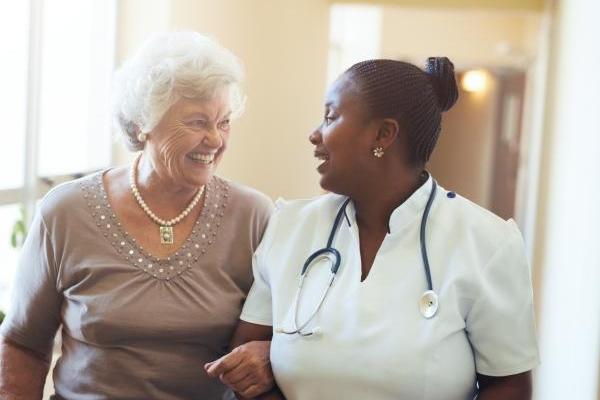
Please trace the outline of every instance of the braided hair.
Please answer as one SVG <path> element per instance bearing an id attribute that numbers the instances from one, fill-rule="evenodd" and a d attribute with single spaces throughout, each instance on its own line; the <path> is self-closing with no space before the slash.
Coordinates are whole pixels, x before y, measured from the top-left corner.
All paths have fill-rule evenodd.
<path id="1" fill-rule="evenodd" d="M 450 109 L 458 99 L 458 90 L 454 74 L 454 66 L 447 57 L 430 57 L 424 71 L 412 64 L 400 61 L 384 59 L 376 59 L 359 62 L 348 69 L 345 74 L 357 85 L 358 95 L 372 118 L 394 118 L 407 134 L 411 165 L 425 165 L 429 159 L 437 141 L 441 128 L 441 113 Z"/>

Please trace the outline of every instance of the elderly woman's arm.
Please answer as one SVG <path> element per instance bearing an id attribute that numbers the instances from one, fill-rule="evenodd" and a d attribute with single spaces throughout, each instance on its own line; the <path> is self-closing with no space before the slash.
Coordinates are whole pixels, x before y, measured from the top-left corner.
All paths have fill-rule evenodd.
<path id="1" fill-rule="evenodd" d="M 270 342 L 272 335 L 272 327 L 250 323 L 240 320 L 230 343 L 230 353 L 211 363 L 206 364 L 205 368 L 210 376 L 220 378 L 222 382 L 234 389 L 239 399 L 248 398 L 255 398 L 266 400 L 284 399 L 275 384 L 270 364 Z"/>
<path id="2" fill-rule="evenodd" d="M 38 400 L 42 399 L 45 380 L 49 367 L 49 363 L 43 359 L 43 357 L 30 350 L 24 348 L 6 340 L 4 337 L 0 336 L 0 398 L 4 400 Z"/>
<path id="3" fill-rule="evenodd" d="M 532 386 L 531 371 L 508 376 L 498 377 L 487 376 L 478 374 L 479 394 L 476 400 L 530 400 L 532 395 Z"/>

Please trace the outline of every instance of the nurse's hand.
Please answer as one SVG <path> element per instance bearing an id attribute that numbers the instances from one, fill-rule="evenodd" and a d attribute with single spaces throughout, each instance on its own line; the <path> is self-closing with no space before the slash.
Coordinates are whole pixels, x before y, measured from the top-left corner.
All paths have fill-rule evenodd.
<path id="1" fill-rule="evenodd" d="M 253 398 L 268 391 L 274 387 L 274 379 L 271 368 L 270 361 L 270 341 L 251 341 L 235 348 L 228 354 L 212 362 L 205 364 L 204 368 L 209 376 L 220 379 L 226 385 L 236 392 L 247 398 Z"/>
<path id="2" fill-rule="evenodd" d="M 479 393 L 477 400 L 531 400 L 532 396 L 532 380 L 531 371 L 507 376 L 500 376 L 496 377 L 477 374 Z"/>

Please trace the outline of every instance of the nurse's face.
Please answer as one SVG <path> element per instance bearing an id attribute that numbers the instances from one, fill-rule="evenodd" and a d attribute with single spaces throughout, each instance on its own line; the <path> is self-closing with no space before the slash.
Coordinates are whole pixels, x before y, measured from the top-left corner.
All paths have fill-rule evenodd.
<path id="1" fill-rule="evenodd" d="M 373 160 L 372 147 L 377 128 L 373 122 L 369 120 L 367 112 L 360 100 L 356 86 L 346 75 L 342 75 L 329 89 L 326 95 L 324 115 L 323 121 L 309 137 L 310 142 L 315 146 L 314 155 L 320 161 L 317 170 L 321 176 L 320 184 L 323 189 L 336 193 L 350 196 L 361 188 L 361 183 L 373 178 L 373 172 L 370 167 Z"/>

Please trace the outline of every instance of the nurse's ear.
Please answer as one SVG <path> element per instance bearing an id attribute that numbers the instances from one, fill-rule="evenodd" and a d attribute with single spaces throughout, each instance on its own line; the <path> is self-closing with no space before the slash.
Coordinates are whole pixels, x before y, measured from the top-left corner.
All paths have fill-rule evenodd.
<path id="1" fill-rule="evenodd" d="M 400 133 L 400 127 L 398 123 L 395 119 L 390 118 L 386 118 L 378 121 L 377 131 L 373 145 L 373 150 L 376 157 L 381 158 L 376 154 L 383 154 L 387 151 L 391 150 L 390 148 L 394 142 L 398 140 Z"/>

